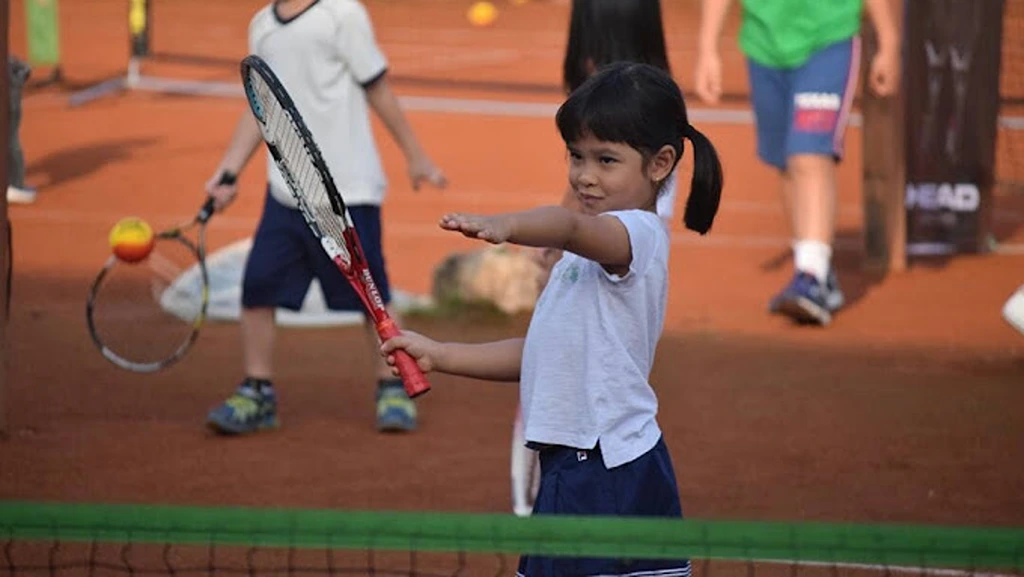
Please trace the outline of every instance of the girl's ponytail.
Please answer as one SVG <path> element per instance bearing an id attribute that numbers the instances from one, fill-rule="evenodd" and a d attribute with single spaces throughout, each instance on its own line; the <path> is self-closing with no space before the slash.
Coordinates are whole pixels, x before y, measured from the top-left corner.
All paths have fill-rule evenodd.
<path id="1" fill-rule="evenodd" d="M 719 206 L 723 182 L 722 168 L 717 152 L 708 138 L 685 120 L 682 132 L 683 137 L 690 140 L 694 151 L 694 165 L 689 196 L 686 203 L 684 221 L 686 227 L 703 235 L 710 230 Z"/>

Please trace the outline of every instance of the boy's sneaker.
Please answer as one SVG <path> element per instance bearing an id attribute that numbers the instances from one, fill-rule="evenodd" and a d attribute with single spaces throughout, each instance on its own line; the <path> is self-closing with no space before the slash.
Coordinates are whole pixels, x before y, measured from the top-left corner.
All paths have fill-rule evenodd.
<path id="1" fill-rule="evenodd" d="M 839 285 L 837 276 L 834 268 L 830 268 L 826 279 L 825 290 L 825 300 L 826 306 L 830 313 L 834 313 L 843 307 L 845 303 L 845 297 Z M 772 298 L 769 304 L 769 313 L 780 313 L 780 306 L 785 290 Z"/>
<path id="2" fill-rule="evenodd" d="M 21 188 L 10 185 L 7 188 L 7 202 L 10 204 L 30 204 L 35 202 L 36 198 L 36 189 L 28 187 Z"/>
<path id="3" fill-rule="evenodd" d="M 843 297 L 841 292 L 829 299 L 830 291 L 811 274 L 798 271 L 788 285 L 773 301 L 776 311 L 789 317 L 798 322 L 827 326 L 831 321 L 833 309 L 830 305 L 837 304 L 841 306 Z"/>
<path id="4" fill-rule="evenodd" d="M 401 380 L 383 380 L 378 383 L 376 398 L 377 410 L 377 429 L 381 432 L 407 432 L 415 430 L 417 423 L 417 410 L 414 402 L 407 394 Z"/>
<path id="5" fill-rule="evenodd" d="M 246 382 L 238 387 L 235 393 L 222 404 L 211 411 L 207 418 L 207 426 L 218 433 L 229 435 L 245 434 L 278 427 L 276 396 L 272 390 L 264 389 L 260 391 Z"/>

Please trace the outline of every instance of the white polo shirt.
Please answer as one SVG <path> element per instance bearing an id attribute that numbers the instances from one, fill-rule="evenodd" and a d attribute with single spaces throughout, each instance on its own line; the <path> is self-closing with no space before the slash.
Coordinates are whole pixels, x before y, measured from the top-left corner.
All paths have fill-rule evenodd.
<path id="1" fill-rule="evenodd" d="M 378 205 L 382 203 L 386 187 L 386 180 L 373 136 L 364 88 L 386 72 L 387 61 L 376 43 L 371 22 L 363 5 L 355 0 L 317 0 L 308 9 L 286 21 L 279 19 L 272 3 L 260 10 L 251 20 L 249 28 L 249 52 L 264 59 L 282 82 L 312 134 L 339 189 L 349 205 Z M 268 160 L 268 177 L 271 193 L 279 202 L 293 208 L 297 206 L 283 177 L 272 160 Z"/>
<path id="2" fill-rule="evenodd" d="M 656 213 L 640 210 L 607 212 L 621 221 L 628 231 L 632 253 L 629 271 L 623 276 L 608 274 L 600 264 L 567 252 L 553 269 L 549 280 L 536 305 L 524 344 L 520 388 L 525 437 L 528 442 L 590 449 L 600 442 L 604 464 L 608 469 L 633 461 L 653 448 L 662 435 L 656 420 L 658 401 L 648 380 L 663 325 L 667 303 L 669 236 L 661 219 Z"/>

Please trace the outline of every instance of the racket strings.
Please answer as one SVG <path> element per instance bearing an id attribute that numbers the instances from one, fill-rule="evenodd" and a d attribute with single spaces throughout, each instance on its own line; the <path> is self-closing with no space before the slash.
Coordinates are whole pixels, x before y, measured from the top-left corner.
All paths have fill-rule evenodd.
<path id="1" fill-rule="evenodd" d="M 289 185 L 303 215 L 320 233 L 334 240 L 345 265 L 350 266 L 351 260 L 344 234 L 348 227 L 346 217 L 338 215 L 335 211 L 325 184 L 296 122 L 291 115 L 278 101 L 271 89 L 259 74 L 252 70 L 250 79 L 256 90 L 264 115 L 265 139 L 278 150 L 277 163 Z"/>
<path id="2" fill-rule="evenodd" d="M 150 292 L 153 302 L 157 303 L 162 311 L 188 323 L 195 323 L 203 312 L 203 300 L 202 295 L 203 283 L 200 277 L 201 271 L 196 267 L 191 270 L 186 269 L 186 265 L 192 265 L 191 259 L 182 254 L 168 254 L 169 250 L 153 251 L 146 261 L 150 274 Z M 175 249 L 176 253 L 182 249 Z"/>
<path id="3" fill-rule="evenodd" d="M 94 336 L 108 349 L 121 358 L 133 363 L 158 363 L 174 357 L 182 346 L 191 339 L 196 325 L 202 321 L 205 299 L 204 291 L 206 284 L 195 253 L 186 243 L 173 239 L 159 239 L 147 259 L 135 264 L 117 262 L 107 270 L 93 298 L 91 321 Z"/>

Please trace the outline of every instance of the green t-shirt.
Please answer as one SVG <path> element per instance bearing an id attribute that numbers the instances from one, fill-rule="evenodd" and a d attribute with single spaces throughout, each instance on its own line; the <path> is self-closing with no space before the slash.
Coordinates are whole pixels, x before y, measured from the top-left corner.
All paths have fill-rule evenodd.
<path id="1" fill-rule="evenodd" d="M 792 68 L 800 66 L 817 50 L 852 37 L 859 32 L 864 0 L 742 0 L 743 18 L 739 38 L 740 49 L 751 59 L 762 65 L 777 68 Z"/>

